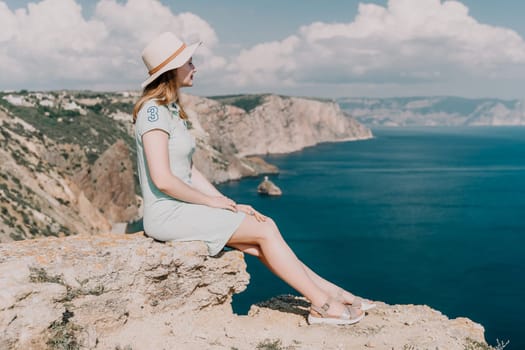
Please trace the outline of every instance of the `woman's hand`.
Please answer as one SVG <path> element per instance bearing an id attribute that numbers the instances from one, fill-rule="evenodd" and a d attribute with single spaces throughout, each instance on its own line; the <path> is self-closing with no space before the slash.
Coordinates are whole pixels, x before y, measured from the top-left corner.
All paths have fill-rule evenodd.
<path id="1" fill-rule="evenodd" d="M 262 222 L 266 221 L 267 217 L 254 209 L 252 206 L 248 205 L 241 204 L 237 204 L 236 207 L 238 211 L 246 213 L 247 215 L 254 216 L 257 221 Z"/>
<path id="2" fill-rule="evenodd" d="M 223 196 L 216 196 L 212 197 L 208 197 L 210 198 L 207 204 L 207 205 L 211 207 L 225 209 L 230 210 L 234 212 L 237 212 L 237 204 L 231 199 L 227 197 Z"/>

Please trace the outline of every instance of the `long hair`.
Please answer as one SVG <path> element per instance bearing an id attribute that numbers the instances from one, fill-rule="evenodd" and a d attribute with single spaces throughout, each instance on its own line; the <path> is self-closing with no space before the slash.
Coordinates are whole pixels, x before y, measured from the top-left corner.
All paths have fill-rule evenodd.
<path id="1" fill-rule="evenodd" d="M 166 72 L 161 75 L 156 79 L 145 87 L 140 98 L 135 105 L 133 111 L 133 123 L 136 123 L 137 116 L 144 103 L 151 99 L 155 99 L 159 105 L 167 105 L 174 102 L 177 102 L 179 106 L 179 115 L 181 119 L 188 119 L 187 115 L 180 104 L 179 97 L 179 88 L 177 85 L 177 70 L 173 69 Z"/>

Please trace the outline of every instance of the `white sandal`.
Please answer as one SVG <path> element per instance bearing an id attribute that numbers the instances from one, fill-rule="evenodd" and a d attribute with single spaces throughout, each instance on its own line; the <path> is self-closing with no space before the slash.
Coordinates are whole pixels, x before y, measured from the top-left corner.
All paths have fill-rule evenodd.
<path id="1" fill-rule="evenodd" d="M 363 311 L 367 311 L 373 309 L 377 306 L 374 302 L 354 295 L 354 300 L 350 305 L 357 308 L 361 309 Z M 336 299 L 340 301 L 345 304 L 343 296 L 344 291 L 341 287 L 338 291 Z"/>
<path id="2" fill-rule="evenodd" d="M 319 324 L 342 325 L 348 325 L 353 324 L 358 322 L 364 318 L 365 314 L 364 312 L 359 313 L 360 309 L 353 307 L 349 305 L 345 305 L 345 307 L 343 311 L 339 317 L 335 317 L 329 316 L 327 312 L 331 305 L 327 302 L 320 307 L 314 306 L 316 305 L 311 305 L 311 309 L 320 315 L 321 317 L 314 316 L 310 313 L 308 316 L 308 324 Z"/>
<path id="3" fill-rule="evenodd" d="M 355 295 L 354 302 L 353 301 L 352 305 L 359 308 L 363 311 L 367 311 L 372 309 L 376 307 L 377 305 L 373 302 L 369 300 L 356 296 Z"/>

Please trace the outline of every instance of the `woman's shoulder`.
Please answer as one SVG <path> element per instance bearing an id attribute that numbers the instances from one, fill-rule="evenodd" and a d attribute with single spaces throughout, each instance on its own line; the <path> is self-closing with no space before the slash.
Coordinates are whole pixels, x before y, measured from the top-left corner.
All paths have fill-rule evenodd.
<path id="1" fill-rule="evenodd" d="M 159 109 L 168 111 L 168 106 L 163 104 L 160 104 L 158 100 L 156 99 L 148 99 L 150 100 L 146 100 L 141 107 L 138 113 L 143 113 L 143 114 L 147 113 L 148 109 Z"/>
<path id="2" fill-rule="evenodd" d="M 149 130 L 158 129 L 164 130 L 169 133 L 172 129 L 173 125 L 173 119 L 167 105 L 159 104 L 156 99 L 151 99 L 144 102 L 137 114 L 135 125 L 137 135 L 142 135 Z"/>
<path id="3" fill-rule="evenodd" d="M 159 118 L 165 117 L 169 117 L 170 113 L 167 105 L 160 104 L 157 99 L 151 99 L 144 102 L 137 114 L 137 120 L 146 119 L 150 121 L 155 120 Z"/>

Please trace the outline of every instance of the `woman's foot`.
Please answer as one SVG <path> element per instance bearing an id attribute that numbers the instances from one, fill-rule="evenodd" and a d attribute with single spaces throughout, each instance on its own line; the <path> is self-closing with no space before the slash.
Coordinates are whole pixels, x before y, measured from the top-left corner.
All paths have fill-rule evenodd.
<path id="1" fill-rule="evenodd" d="M 348 305 L 346 305 L 335 299 L 329 299 L 326 303 L 321 306 L 311 305 L 311 311 L 308 317 L 308 324 L 322 324 L 345 325 L 353 324 L 358 322 L 365 316 L 365 312 L 358 308 Z"/>
<path id="2" fill-rule="evenodd" d="M 339 288 L 336 294 L 335 299 L 346 305 L 350 305 L 354 307 L 359 308 L 364 311 L 370 310 L 376 307 L 376 305 L 373 301 L 356 296 L 351 293 L 346 291 L 341 288 Z"/>

